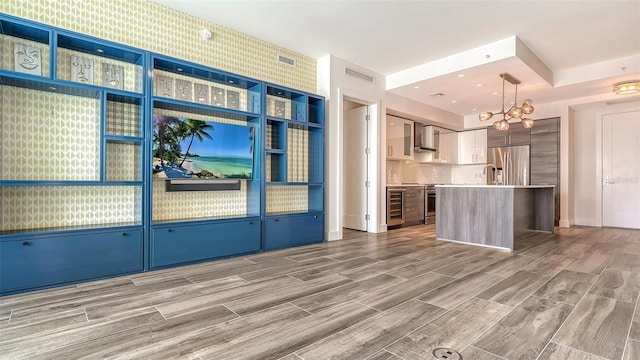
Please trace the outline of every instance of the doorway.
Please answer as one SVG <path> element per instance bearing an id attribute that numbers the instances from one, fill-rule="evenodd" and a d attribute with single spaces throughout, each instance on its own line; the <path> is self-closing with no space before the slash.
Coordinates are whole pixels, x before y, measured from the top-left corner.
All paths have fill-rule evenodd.
<path id="1" fill-rule="evenodd" d="M 602 115 L 602 226 L 640 229 L 640 156 L 640 110 L 620 113 Z"/>
<path id="2" fill-rule="evenodd" d="M 368 193 L 367 188 L 370 183 L 368 178 L 369 134 L 369 128 L 368 124 L 369 110 L 368 106 L 345 98 L 343 102 L 343 163 L 342 174 L 343 172 L 342 220 L 343 228 L 363 231 L 367 231 L 369 218 L 368 211 Z"/>

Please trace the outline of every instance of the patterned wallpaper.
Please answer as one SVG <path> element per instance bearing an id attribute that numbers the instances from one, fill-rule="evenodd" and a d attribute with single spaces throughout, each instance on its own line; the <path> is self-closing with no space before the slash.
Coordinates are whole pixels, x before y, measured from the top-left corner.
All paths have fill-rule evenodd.
<path id="1" fill-rule="evenodd" d="M 0 102 L 3 121 L 0 125 L 0 135 L 3 141 L 0 146 L 4 150 L 0 173 L 2 180 L 81 180 L 92 181 L 99 180 L 99 101 L 95 99 L 0 85 L 1 98 Z"/>
<path id="2" fill-rule="evenodd" d="M 141 0 L 62 0 L 2 0 L 0 4 L 0 12 L 120 43 L 239 74 L 309 92 L 316 93 L 316 60 L 312 58 L 218 25 L 188 15 L 149 1 Z M 278 53 L 297 59 L 296 68 L 276 61 Z M 204 40 L 199 36 L 202 28 L 210 29 L 214 35 L 210 41 Z"/>
<path id="3" fill-rule="evenodd" d="M 304 212 L 308 211 L 308 186 L 268 186 L 266 190 L 266 199 L 267 205 L 266 210 L 268 214 L 284 212 Z"/>
<path id="4" fill-rule="evenodd" d="M 165 181 L 161 180 L 153 180 L 153 221 L 171 221 L 176 220 L 206 218 L 218 216 L 243 216 L 247 214 L 247 186 L 246 181 L 241 180 L 241 190 L 235 191 L 174 192 L 165 192 Z"/>
<path id="5" fill-rule="evenodd" d="M 109 225 L 121 223 L 132 223 L 141 224 L 141 202 L 142 196 L 140 187 L 130 186 L 83 187 L 59 186 L 34 187 L 19 186 L 0 188 L 0 201 L 3 209 L 1 231 L 14 230 L 43 229 L 73 226 L 96 225 Z"/>
<path id="6" fill-rule="evenodd" d="M 308 92 L 316 92 L 316 63 L 314 59 L 237 32 L 143 0 L 111 0 L 107 7 L 102 0 L 6 0 L 0 2 L 0 12 L 159 53 Z M 0 133 L 2 161 L 0 180 L 99 180 L 99 102 L 95 99 L 65 96 L 52 93 L 1 86 L 2 100 Z M 89 187 L 5 187 L 1 189 L 0 230 L 8 230 L 141 222 L 141 190 L 137 187 Z M 230 215 L 243 216 L 256 200 L 248 199 L 247 184 L 243 181 L 241 191 L 165 193 L 163 181 L 154 181 L 152 188 L 154 204 L 153 220 L 157 221 Z M 106 180 L 117 181 L 139 180 L 141 176 L 140 147 L 131 143 L 109 142 L 106 149 Z M 307 209 L 307 187 L 271 187 L 267 190 L 268 212 L 303 211 Z M 107 131 L 112 134 L 137 136 L 137 106 L 110 100 L 107 111 L 126 112 L 122 121 L 134 123 L 121 127 L 108 122 Z M 104 62 L 125 66 L 125 90 L 140 91 L 142 76 L 139 66 L 94 57 L 94 84 L 102 85 L 101 67 Z M 292 164 L 304 166 L 308 149 L 304 146 L 296 151 L 289 149 L 289 181 L 303 181 L 309 176 L 306 168 L 291 168 Z M 69 80 L 72 54 L 88 58 L 93 56 L 62 49 L 58 53 L 58 78 Z M 13 70 L 13 38 L 0 35 L 0 67 Z M 306 136 L 294 129 L 289 136 L 289 144 L 305 144 Z M 278 53 L 298 59 L 296 67 L 277 63 Z M 48 76 L 50 54 L 42 49 L 43 76 Z M 203 27 L 215 33 L 211 41 L 205 41 L 198 35 Z M 246 108 L 247 91 L 240 94 L 241 107 Z M 287 114 L 290 118 L 290 104 L 287 100 Z"/>
<path id="7" fill-rule="evenodd" d="M 290 125 L 287 130 L 287 181 L 292 182 L 309 182 L 309 154 L 308 150 L 309 146 L 309 134 L 306 128 Z"/>

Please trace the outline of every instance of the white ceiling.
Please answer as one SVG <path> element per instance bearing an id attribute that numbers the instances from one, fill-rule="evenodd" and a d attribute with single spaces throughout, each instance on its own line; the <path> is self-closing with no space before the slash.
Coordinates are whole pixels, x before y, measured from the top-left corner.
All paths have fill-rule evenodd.
<path id="1" fill-rule="evenodd" d="M 640 0 L 626 1 L 603 0 L 559 1 L 376 1 L 367 0 L 283 1 L 267 0 L 257 1 L 153 0 L 158 3 L 315 58 L 330 54 L 375 72 L 388 76 L 387 89 L 392 92 L 462 115 L 499 110 L 502 82 L 499 73 L 508 72 L 523 82 L 518 88 L 518 102 L 531 97 L 536 104 L 611 93 L 612 83 L 640 78 Z M 493 59 L 473 59 L 469 53 L 498 51 L 498 43 L 515 36 L 525 48 L 524 57 L 519 50 L 510 56 Z M 514 86 L 507 83 L 507 103 L 513 100 Z M 402 82 L 390 85 L 391 78 L 403 78 Z M 437 91 L 446 95 L 439 97 L 429 96 Z"/>

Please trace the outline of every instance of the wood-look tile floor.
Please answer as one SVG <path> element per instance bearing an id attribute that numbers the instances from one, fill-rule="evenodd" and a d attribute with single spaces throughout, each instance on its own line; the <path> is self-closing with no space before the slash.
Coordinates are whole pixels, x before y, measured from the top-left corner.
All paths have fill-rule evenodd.
<path id="1" fill-rule="evenodd" d="M 134 275 L 0 298 L 0 359 L 68 359 L 91 358 L 138 359 L 369 359 L 374 360 L 431 359 L 434 348 L 446 347 L 459 351 L 465 360 L 556 359 L 640 359 L 640 230 L 577 227 L 557 230 L 555 234 L 534 234 L 518 241 L 513 253 L 434 240 L 434 227 L 430 225 L 393 230 L 379 235 L 345 230 L 345 240 Z"/>

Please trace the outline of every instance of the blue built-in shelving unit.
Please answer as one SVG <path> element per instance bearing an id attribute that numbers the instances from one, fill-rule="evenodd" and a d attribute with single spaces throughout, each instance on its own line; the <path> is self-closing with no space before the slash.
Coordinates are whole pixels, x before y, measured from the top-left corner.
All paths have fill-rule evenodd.
<path id="1" fill-rule="evenodd" d="M 40 58 L 39 71 L 20 66 L 21 58 L 5 53 L 0 58 L 0 87 L 2 107 L 0 186 L 1 211 L 0 236 L 0 295 L 4 295 L 239 255 L 321 242 L 324 235 L 324 99 L 319 96 L 245 77 L 185 61 L 6 15 L 0 13 L 0 37 L 4 52 L 31 51 Z M 226 184 L 216 181 L 198 181 L 194 184 L 169 183 L 156 171 L 154 114 L 198 120 L 244 126 L 253 130 L 253 177 Z"/>
<path id="2" fill-rule="evenodd" d="M 324 99 L 318 96 L 301 92 L 271 84 L 265 84 L 266 102 L 266 142 L 264 163 L 268 165 L 266 171 L 264 206 L 265 219 L 263 249 L 272 250 L 318 242 L 324 239 Z"/>

